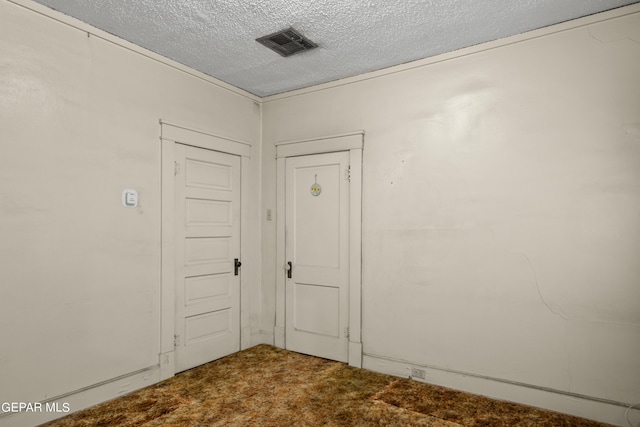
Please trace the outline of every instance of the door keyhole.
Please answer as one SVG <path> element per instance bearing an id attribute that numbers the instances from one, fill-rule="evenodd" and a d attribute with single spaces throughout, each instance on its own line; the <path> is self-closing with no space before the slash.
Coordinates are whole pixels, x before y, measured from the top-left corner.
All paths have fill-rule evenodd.
<path id="1" fill-rule="evenodd" d="M 287 269 L 287 278 L 291 279 L 292 277 L 292 262 L 288 261 L 290 262 L 287 262 L 286 271 Z"/>

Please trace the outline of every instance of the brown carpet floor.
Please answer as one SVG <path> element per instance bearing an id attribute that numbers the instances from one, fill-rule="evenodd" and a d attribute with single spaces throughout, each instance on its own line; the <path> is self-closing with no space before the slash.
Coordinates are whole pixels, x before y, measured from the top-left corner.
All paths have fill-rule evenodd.
<path id="1" fill-rule="evenodd" d="M 122 397 L 70 415 L 45 425 L 51 427 L 111 426 L 264 426 L 393 426 L 472 427 L 487 426 L 508 427 L 523 426 L 560 426 L 585 427 L 606 426 L 601 423 L 521 405 L 496 400 L 414 381 L 350 367 L 345 364 L 299 354 L 266 345 L 260 345 L 179 374 L 165 381 Z"/>

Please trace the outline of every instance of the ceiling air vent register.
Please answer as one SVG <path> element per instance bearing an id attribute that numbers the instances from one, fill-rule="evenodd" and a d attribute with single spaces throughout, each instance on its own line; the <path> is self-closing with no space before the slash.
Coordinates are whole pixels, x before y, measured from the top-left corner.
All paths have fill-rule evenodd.
<path id="1" fill-rule="evenodd" d="M 294 54 L 312 49 L 317 47 L 317 44 L 308 39 L 292 28 L 286 29 L 257 39 L 255 40 L 284 57 L 290 56 Z"/>

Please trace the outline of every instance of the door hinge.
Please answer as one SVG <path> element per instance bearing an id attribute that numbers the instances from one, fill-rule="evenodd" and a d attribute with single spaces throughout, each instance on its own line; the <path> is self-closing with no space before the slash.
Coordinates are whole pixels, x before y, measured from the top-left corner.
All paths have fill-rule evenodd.
<path id="1" fill-rule="evenodd" d="M 351 180 L 351 171 L 350 164 L 345 171 L 345 179 L 350 182 Z"/>
<path id="2" fill-rule="evenodd" d="M 174 163 L 174 176 L 177 176 L 180 172 L 180 165 L 176 160 Z"/>
<path id="3" fill-rule="evenodd" d="M 345 327 L 345 338 L 349 339 L 350 337 L 350 329 L 349 327 Z"/>
<path id="4" fill-rule="evenodd" d="M 180 339 L 179 335 L 174 335 L 174 347 L 178 347 L 180 343 Z"/>

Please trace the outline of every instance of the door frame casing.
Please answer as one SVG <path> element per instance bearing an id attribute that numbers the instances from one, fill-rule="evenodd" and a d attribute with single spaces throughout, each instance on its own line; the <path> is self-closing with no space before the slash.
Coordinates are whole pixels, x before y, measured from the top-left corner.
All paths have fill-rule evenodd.
<path id="1" fill-rule="evenodd" d="M 217 135 L 210 132 L 160 120 L 161 130 L 161 284 L 160 343 L 159 363 L 160 367 L 160 381 L 175 376 L 175 363 L 174 342 L 176 318 L 175 297 L 176 286 L 175 269 L 176 256 L 175 225 L 175 149 L 176 143 L 238 156 L 241 160 L 240 205 L 240 252 L 242 260 L 242 249 L 249 246 L 248 236 L 241 231 L 248 228 L 249 175 L 251 155 L 254 148 L 249 143 Z M 244 275 L 240 275 L 240 350 L 250 347 L 251 336 L 250 331 L 249 294 L 247 280 L 243 280 Z"/>
<path id="2" fill-rule="evenodd" d="M 364 131 L 355 131 L 349 133 L 317 138 L 282 142 L 276 143 L 277 184 L 276 231 L 277 240 L 276 255 L 276 317 L 274 334 L 276 346 L 285 348 L 286 342 L 286 311 L 285 266 L 286 261 L 285 234 L 285 216 L 286 208 L 285 185 L 286 176 L 285 161 L 287 157 L 320 154 L 334 152 L 349 152 L 350 172 L 349 225 L 349 336 L 348 340 L 349 356 L 349 365 L 362 368 L 361 305 L 362 275 L 362 230 L 361 226 L 362 212 L 362 153 L 364 146 Z"/>

